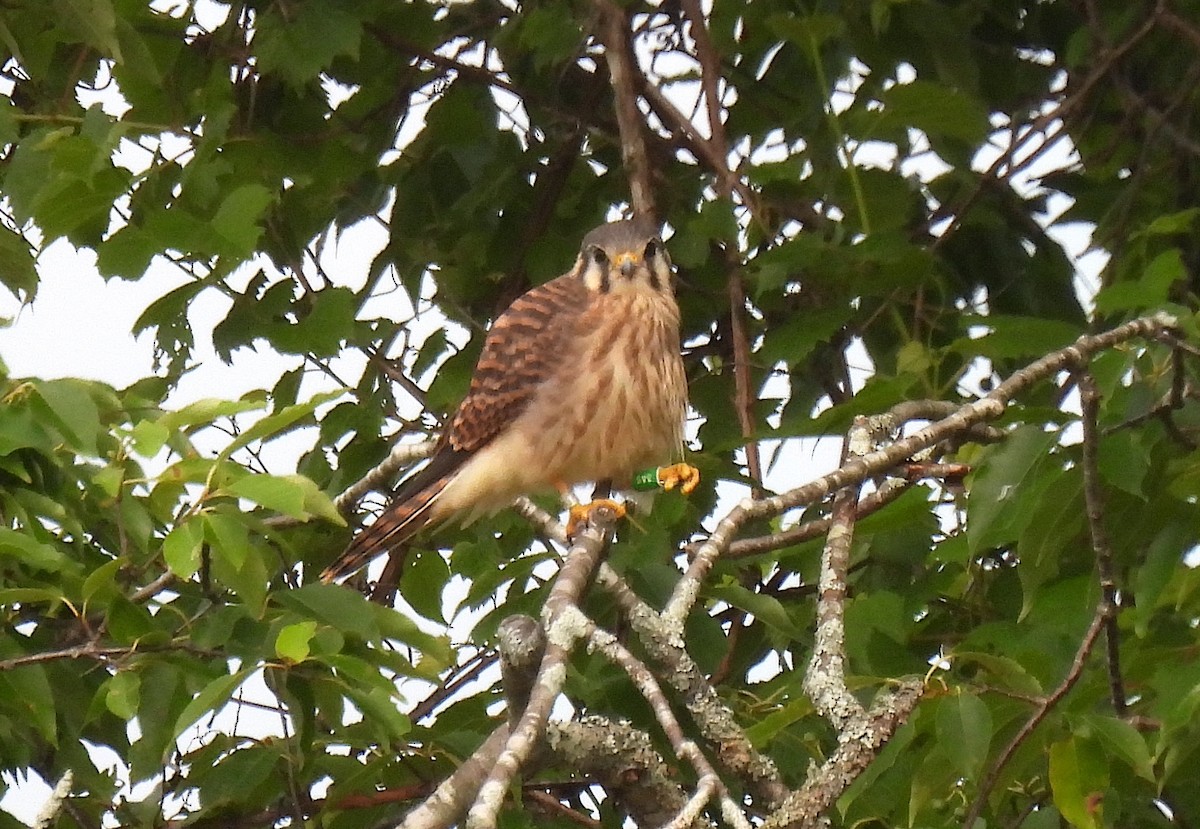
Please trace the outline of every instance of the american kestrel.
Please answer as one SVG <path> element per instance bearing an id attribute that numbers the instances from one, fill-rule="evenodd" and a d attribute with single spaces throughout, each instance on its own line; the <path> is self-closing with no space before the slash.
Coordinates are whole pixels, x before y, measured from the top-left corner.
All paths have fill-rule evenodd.
<path id="1" fill-rule="evenodd" d="M 446 427 L 430 460 L 399 484 L 389 505 L 320 576 L 325 582 L 350 574 L 376 556 L 410 540 L 420 529 L 453 516 L 465 522 L 509 505 L 519 495 L 586 481 L 612 481 L 618 488 L 628 486 L 636 473 L 662 463 L 658 477 L 664 488 L 694 489 L 699 479 L 697 470 L 681 462 L 688 389 L 680 353 L 679 312 L 672 288 L 670 260 L 654 226 L 643 220 L 625 220 L 602 225 L 586 235 L 572 270 L 519 296 L 496 320 L 488 332 L 467 395 Z"/>

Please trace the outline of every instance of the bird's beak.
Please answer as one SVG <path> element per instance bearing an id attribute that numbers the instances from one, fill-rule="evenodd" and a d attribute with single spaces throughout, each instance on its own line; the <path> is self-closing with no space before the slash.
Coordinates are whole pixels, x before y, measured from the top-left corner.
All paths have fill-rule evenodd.
<path id="1" fill-rule="evenodd" d="M 614 263 L 619 269 L 622 276 L 629 279 L 640 262 L 640 258 L 636 253 L 630 252 L 624 252 L 617 255 L 614 259 Z"/>

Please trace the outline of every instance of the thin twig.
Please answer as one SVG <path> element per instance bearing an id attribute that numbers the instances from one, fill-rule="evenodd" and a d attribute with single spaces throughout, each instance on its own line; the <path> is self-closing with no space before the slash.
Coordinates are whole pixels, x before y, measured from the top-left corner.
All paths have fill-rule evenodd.
<path id="1" fill-rule="evenodd" d="M 833 518 L 827 516 L 822 518 L 804 522 L 794 527 L 767 535 L 733 541 L 722 557 L 727 560 L 757 555 L 801 543 L 825 535 L 829 530 Z M 856 505 L 856 520 L 869 515 L 890 504 L 911 487 L 913 483 L 906 479 L 897 478 L 887 480 L 875 491 L 861 498 Z"/>
<path id="2" fill-rule="evenodd" d="M 1101 600 L 1085 634 L 1067 675 L 1059 686 L 1041 702 L 1039 706 L 1001 753 L 981 782 L 979 791 L 963 822 L 964 829 L 973 829 L 992 790 L 998 782 L 1001 772 L 1018 749 L 1059 701 L 1069 692 L 1081 676 L 1085 663 L 1105 625 L 1106 614 Z"/>
<path id="3" fill-rule="evenodd" d="M 1101 606 L 1104 617 L 1107 663 L 1111 700 L 1116 716 L 1124 718 L 1127 713 L 1127 703 L 1119 656 L 1119 632 L 1117 621 L 1119 610 L 1113 564 L 1113 553 L 1108 532 L 1104 522 L 1105 506 L 1098 465 L 1099 430 L 1097 425 L 1100 395 L 1091 372 L 1081 372 L 1078 378 L 1081 401 L 1083 437 L 1082 456 L 1082 470 L 1087 519 L 1095 557 L 1101 592 Z"/>

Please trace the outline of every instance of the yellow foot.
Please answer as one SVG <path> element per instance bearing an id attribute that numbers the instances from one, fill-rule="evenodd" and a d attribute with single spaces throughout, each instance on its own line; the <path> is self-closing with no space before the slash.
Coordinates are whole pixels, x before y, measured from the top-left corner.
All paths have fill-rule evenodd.
<path id="1" fill-rule="evenodd" d="M 682 493 L 689 494 L 694 491 L 700 482 L 700 473 L 697 468 L 685 463 L 679 463 L 660 468 L 658 474 L 659 483 L 663 489 L 669 491 L 678 486 Z"/>
<path id="2" fill-rule="evenodd" d="M 566 531 L 567 538 L 573 538 L 580 527 L 588 522 L 595 511 L 602 509 L 610 509 L 614 514 L 615 519 L 619 519 L 625 516 L 626 512 L 624 505 L 619 502 L 609 499 L 596 499 L 587 504 L 577 504 L 570 507 Z"/>

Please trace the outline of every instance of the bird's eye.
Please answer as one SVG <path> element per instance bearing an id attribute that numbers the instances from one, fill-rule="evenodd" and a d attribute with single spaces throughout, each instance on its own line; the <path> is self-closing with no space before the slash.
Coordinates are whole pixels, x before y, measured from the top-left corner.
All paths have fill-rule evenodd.
<path id="1" fill-rule="evenodd" d="M 646 245 L 643 252 L 643 258 L 649 260 L 655 257 L 660 252 L 660 243 L 656 240 L 649 240 Z"/>
<path id="2" fill-rule="evenodd" d="M 600 247 L 594 247 L 591 251 L 592 258 L 595 263 L 602 266 L 608 264 L 608 256 Z"/>

